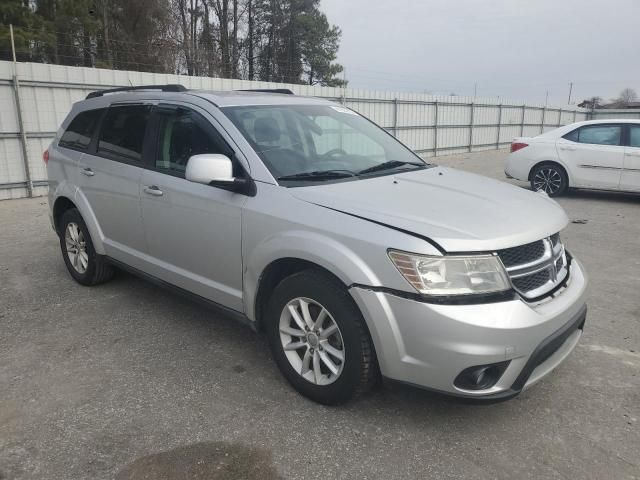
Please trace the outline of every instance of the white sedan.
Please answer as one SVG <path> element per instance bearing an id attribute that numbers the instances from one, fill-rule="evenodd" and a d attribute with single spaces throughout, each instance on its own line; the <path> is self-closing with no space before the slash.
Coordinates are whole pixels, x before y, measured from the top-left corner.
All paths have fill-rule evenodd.
<path id="1" fill-rule="evenodd" d="M 558 128 L 535 137 L 522 137 L 514 139 L 505 167 L 506 177 L 530 182 L 533 190 L 543 190 L 550 196 L 557 196 L 566 192 L 569 187 L 630 191 L 640 191 L 640 120 L 596 120 L 575 123 Z"/>

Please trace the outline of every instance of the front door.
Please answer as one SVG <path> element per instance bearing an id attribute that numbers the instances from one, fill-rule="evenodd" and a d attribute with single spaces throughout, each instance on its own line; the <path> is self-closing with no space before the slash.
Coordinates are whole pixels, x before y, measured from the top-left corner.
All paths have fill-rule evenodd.
<path id="1" fill-rule="evenodd" d="M 625 148 L 622 143 L 622 126 L 613 124 L 597 124 L 585 126 L 558 140 L 556 147 L 560 158 L 570 169 L 573 176 L 573 186 L 601 188 L 606 189 L 615 189 L 619 187 L 621 171 L 623 166 Z"/>
<path id="2" fill-rule="evenodd" d="M 629 124 L 629 140 L 625 150 L 624 166 L 621 177 L 620 188 L 624 190 L 640 191 L 640 125 Z"/>
<path id="3" fill-rule="evenodd" d="M 205 118 L 206 112 L 198 113 L 194 109 L 176 105 L 158 105 L 154 111 L 154 130 L 157 136 L 155 152 L 142 176 L 141 183 L 141 206 L 150 265 L 146 269 L 150 273 L 170 283 L 237 311 L 242 311 L 241 210 L 246 200 L 245 196 L 210 186 L 186 181 L 185 176 L 186 163 L 192 155 L 207 153 L 220 153 L 233 157 L 233 152 L 213 125 L 214 120 Z"/>

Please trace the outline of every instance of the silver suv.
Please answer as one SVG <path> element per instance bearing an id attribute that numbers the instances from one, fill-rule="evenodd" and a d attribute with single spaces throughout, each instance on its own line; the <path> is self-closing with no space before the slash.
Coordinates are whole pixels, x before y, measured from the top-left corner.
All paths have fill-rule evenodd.
<path id="1" fill-rule="evenodd" d="M 281 93 L 192 91 L 176 85 L 98 91 L 75 104 L 47 152 L 51 222 L 60 239 L 63 258 L 73 279 L 86 286 L 108 281 L 117 266 L 221 308 L 268 336 L 274 359 L 285 377 L 301 394 L 324 404 L 339 404 L 366 390 L 382 377 L 458 396 L 496 400 L 512 397 L 542 378 L 567 357 L 579 341 L 585 320 L 586 276 L 580 263 L 567 252 L 558 234 L 569 222 L 562 208 L 548 197 L 487 178 L 428 164 L 389 134 L 354 111 L 325 100 Z"/>

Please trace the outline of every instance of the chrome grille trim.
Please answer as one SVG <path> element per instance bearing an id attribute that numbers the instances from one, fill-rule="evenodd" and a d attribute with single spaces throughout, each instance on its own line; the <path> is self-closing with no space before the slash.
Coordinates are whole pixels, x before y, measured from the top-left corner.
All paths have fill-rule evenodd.
<path id="1" fill-rule="evenodd" d="M 527 299 L 533 299 L 545 295 L 565 280 L 568 274 L 568 266 L 565 250 L 558 233 L 537 242 L 533 242 L 519 247 L 515 247 L 503 250 L 497 252 L 511 280 L 512 285 L 515 290 Z M 519 264 L 513 264 L 513 258 L 527 259 L 527 261 Z M 531 251 L 542 252 L 537 258 L 531 260 Z M 544 276 L 543 272 L 549 274 Z"/>

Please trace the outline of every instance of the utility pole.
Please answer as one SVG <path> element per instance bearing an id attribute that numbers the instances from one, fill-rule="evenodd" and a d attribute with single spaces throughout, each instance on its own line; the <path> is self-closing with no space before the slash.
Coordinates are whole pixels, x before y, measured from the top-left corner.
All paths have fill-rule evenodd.
<path id="1" fill-rule="evenodd" d="M 573 86 L 573 82 L 570 82 L 569 85 L 569 92 L 568 103 L 570 106 L 572 92 Z"/>
<path id="2" fill-rule="evenodd" d="M 33 197 L 34 193 L 34 189 L 29 166 L 27 144 L 27 140 L 22 113 L 20 98 L 19 84 L 17 68 L 17 62 L 13 29 L 13 25 L 10 23 L 10 36 L 14 74 L 12 80 L 14 91 L 18 124 L 20 130 L 19 135 L 22 156 L 25 173 L 26 184 L 29 197 Z"/>
<path id="3" fill-rule="evenodd" d="M 545 101 L 545 105 L 548 105 L 549 92 L 547 89 L 546 94 Z"/>
<path id="4" fill-rule="evenodd" d="M 477 95 L 477 82 L 475 82 L 474 85 L 474 100 L 476 99 Z"/>

